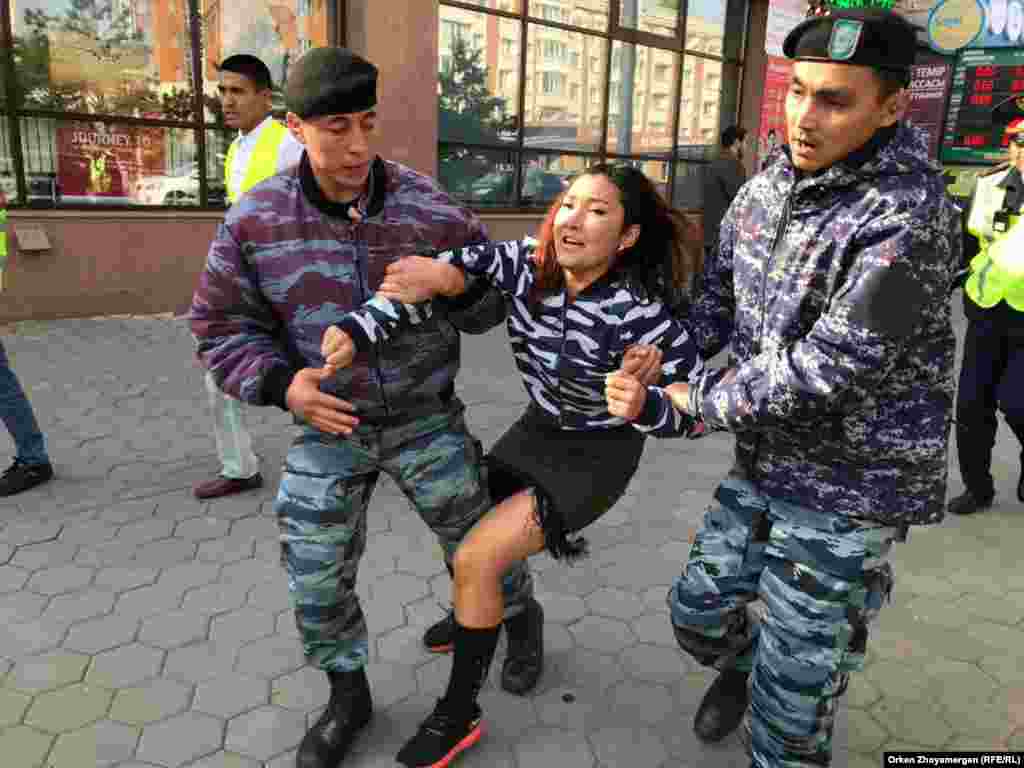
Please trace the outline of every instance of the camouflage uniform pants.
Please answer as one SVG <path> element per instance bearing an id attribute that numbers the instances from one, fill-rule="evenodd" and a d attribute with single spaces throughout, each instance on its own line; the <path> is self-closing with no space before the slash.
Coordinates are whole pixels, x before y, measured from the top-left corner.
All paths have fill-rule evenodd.
<path id="1" fill-rule="evenodd" d="M 366 511 L 380 472 L 391 477 L 437 536 L 449 563 L 460 540 L 491 505 L 481 474 L 481 444 L 467 432 L 461 413 L 430 416 L 401 427 L 359 431 L 349 437 L 335 437 L 310 427 L 303 430 L 288 452 L 275 505 L 282 548 L 282 561 L 287 571 L 296 620 L 306 655 L 320 668 L 347 671 L 364 667 L 368 657 L 368 630 L 355 590 L 358 566 L 366 541 Z M 508 572 L 504 581 L 506 617 L 518 613 L 532 592 L 532 580 L 524 563 Z"/>
<path id="2" fill-rule="evenodd" d="M 673 627 L 680 645 L 700 663 L 720 669 L 738 669 L 750 672 L 751 699 L 743 730 L 755 768 L 800 768 L 831 764 L 833 722 L 839 696 L 844 692 L 850 671 L 862 669 L 869 625 L 892 589 L 892 570 L 886 559 L 900 529 L 837 516 L 831 517 L 761 496 L 751 483 L 731 475 L 719 487 L 693 544 L 685 569 L 672 586 L 668 598 Z M 749 602 L 761 599 L 760 611 L 747 611 Z"/>

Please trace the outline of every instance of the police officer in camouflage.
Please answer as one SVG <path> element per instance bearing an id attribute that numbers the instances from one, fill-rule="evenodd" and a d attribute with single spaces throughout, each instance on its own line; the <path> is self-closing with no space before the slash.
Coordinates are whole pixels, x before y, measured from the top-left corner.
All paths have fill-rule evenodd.
<path id="1" fill-rule="evenodd" d="M 970 260 L 964 292 L 964 313 L 968 320 L 956 404 L 956 427 L 959 467 L 966 489 L 949 503 L 949 512 L 965 516 L 991 507 L 996 493 L 990 467 L 998 424 L 997 409 L 1002 411 L 1007 424 L 1022 445 L 1022 464 L 1024 464 L 1024 244 L 1019 237 L 1024 230 L 1019 223 L 1024 202 L 1024 105 L 1019 97 L 1011 97 L 993 111 L 994 123 L 1002 116 L 1010 119 L 1005 131 L 1009 147 L 1009 164 L 1001 164 L 979 178 L 971 201 L 967 221 L 964 260 Z M 1017 498 L 1024 504 L 1024 470 L 1017 484 Z"/>
<path id="2" fill-rule="evenodd" d="M 884 11 L 836 11 L 802 22 L 787 35 L 783 51 L 795 62 L 786 104 L 789 144 L 771 165 L 742 187 L 722 225 L 719 247 L 708 265 L 689 326 L 706 360 L 731 343 L 731 364 L 669 388 L 677 408 L 736 435 L 735 466 L 718 488 L 684 567 L 668 594 L 673 629 L 683 650 L 721 673 L 704 696 L 693 725 L 704 741 L 721 740 L 741 723 L 756 768 L 830 765 L 835 711 L 850 672 L 863 667 L 869 625 L 892 588 L 891 549 L 911 525 L 937 523 L 944 515 L 955 347 L 948 297 L 961 249 L 958 212 L 944 192 L 940 170 L 929 160 L 925 136 L 902 121 L 916 40 L 914 29 L 899 17 Z"/>

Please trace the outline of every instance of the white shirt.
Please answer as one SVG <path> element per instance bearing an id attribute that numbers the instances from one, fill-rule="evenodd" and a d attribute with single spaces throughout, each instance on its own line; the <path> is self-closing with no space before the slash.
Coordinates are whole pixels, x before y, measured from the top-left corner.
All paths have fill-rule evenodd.
<path id="1" fill-rule="evenodd" d="M 250 158 L 262 131 L 274 118 L 268 115 L 259 125 L 249 132 L 244 134 L 240 131 L 234 142 L 236 149 L 230 173 L 229 192 L 233 198 L 243 183 Z M 304 146 L 288 131 L 279 148 L 276 169 L 277 173 L 295 165 L 300 161 Z"/>

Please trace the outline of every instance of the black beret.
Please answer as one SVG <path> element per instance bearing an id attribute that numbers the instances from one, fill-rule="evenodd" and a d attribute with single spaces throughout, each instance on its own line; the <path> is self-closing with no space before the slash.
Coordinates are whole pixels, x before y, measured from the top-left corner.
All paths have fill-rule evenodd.
<path id="1" fill-rule="evenodd" d="M 898 14 L 878 9 L 832 10 L 828 14 L 807 19 L 791 30 L 783 42 L 783 52 L 789 59 L 858 65 L 897 71 L 909 71 L 916 55 L 917 35 L 913 26 Z"/>
<path id="2" fill-rule="evenodd" d="M 377 104 L 376 89 L 378 70 L 374 65 L 347 49 L 339 47 L 320 47 L 306 52 L 291 66 L 287 79 L 284 96 L 287 109 L 304 119 L 327 115 L 355 113 L 371 109 Z"/>

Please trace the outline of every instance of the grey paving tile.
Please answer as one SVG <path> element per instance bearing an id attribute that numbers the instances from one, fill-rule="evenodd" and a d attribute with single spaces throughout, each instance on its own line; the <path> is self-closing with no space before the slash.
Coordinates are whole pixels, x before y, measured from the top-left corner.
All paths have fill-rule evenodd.
<path id="1" fill-rule="evenodd" d="M 117 536 L 120 540 L 138 545 L 146 544 L 150 542 L 168 538 L 173 534 L 174 522 L 169 520 L 153 519 L 147 519 L 125 524 L 119 530 Z"/>
<path id="2" fill-rule="evenodd" d="M 375 578 L 369 585 L 372 598 L 374 602 L 386 602 L 396 604 L 411 602 L 422 598 L 429 594 L 429 586 L 424 579 L 406 574 L 392 573 Z"/>
<path id="3" fill-rule="evenodd" d="M 272 612 L 264 611 L 252 606 L 246 606 L 238 610 L 214 616 L 210 623 L 210 639 L 218 644 L 239 647 L 252 641 L 275 634 L 275 616 Z"/>
<path id="4" fill-rule="evenodd" d="M 294 638 L 275 635 L 257 640 L 239 649 L 236 671 L 246 675 L 270 678 L 275 678 L 303 667 L 306 662 L 301 644 Z"/>
<path id="5" fill-rule="evenodd" d="M 14 553 L 15 549 L 13 546 L 5 542 L 0 543 L 0 564 L 5 564 L 9 562 Z"/>
<path id="6" fill-rule="evenodd" d="M 97 571 L 94 581 L 95 586 L 106 588 L 118 593 L 155 583 L 160 573 L 159 569 L 139 566 L 114 566 L 103 568 Z"/>
<path id="7" fill-rule="evenodd" d="M 49 750 L 54 739 L 53 735 L 39 731 L 29 727 L 20 725 L 15 727 L 0 731 L 0 754 L 7 756 L 12 760 L 12 766 L 32 768 L 41 764 Z"/>
<path id="8" fill-rule="evenodd" d="M 51 620 L 58 623 L 71 623 L 76 622 L 110 613 L 116 600 L 116 594 L 101 588 L 87 588 L 85 590 L 57 596 L 50 601 L 42 616 L 43 620 Z"/>
<path id="9" fill-rule="evenodd" d="M 110 615 L 71 626 L 63 643 L 63 648 L 88 654 L 94 654 L 132 642 L 138 629 L 139 621 L 134 616 Z"/>
<path id="10" fill-rule="evenodd" d="M 78 544 L 56 540 L 19 547 L 10 559 L 10 564 L 33 571 L 48 567 L 62 565 L 71 561 L 78 550 Z"/>
<path id="11" fill-rule="evenodd" d="M 661 766 L 669 757 L 668 753 L 657 734 L 649 728 L 607 727 L 592 733 L 589 739 L 595 754 L 602 768 L 636 768 L 640 766 Z"/>
<path id="12" fill-rule="evenodd" d="M 236 648 L 215 643 L 205 642 L 174 649 L 168 652 L 163 674 L 172 679 L 194 683 L 210 679 L 230 672 L 235 661 Z"/>
<path id="13" fill-rule="evenodd" d="M 592 615 L 587 615 L 569 628 L 577 644 L 584 648 L 605 653 L 616 653 L 636 642 L 637 638 L 627 624 L 623 622 Z"/>
<path id="14" fill-rule="evenodd" d="M 374 599 L 363 603 L 364 614 L 369 630 L 376 634 L 385 633 L 402 626 L 406 625 L 406 613 L 401 602 L 396 600 Z"/>
<path id="15" fill-rule="evenodd" d="M 515 745 L 515 753 L 520 765 L 527 766 L 538 766 L 557 765 L 561 768 L 593 768 L 595 761 L 594 753 L 584 734 L 577 732 L 567 732 L 544 726 L 540 726 L 533 729 Z"/>
<path id="16" fill-rule="evenodd" d="M 213 754 L 203 758 L 189 767 L 191 768 L 262 768 L 263 763 L 236 753 L 221 750 Z"/>
<path id="17" fill-rule="evenodd" d="M 18 592 L 0 596 L 0 623 L 17 623 L 39 618 L 48 602 L 47 597 L 26 592 Z"/>
<path id="18" fill-rule="evenodd" d="M 269 702 L 270 684 L 267 679 L 228 673 L 199 683 L 196 687 L 194 700 L 192 705 L 195 710 L 228 719 L 265 705 Z"/>
<path id="19" fill-rule="evenodd" d="M 78 524 L 65 524 L 58 538 L 60 542 L 87 546 L 99 544 L 111 540 L 118 532 L 117 526 L 97 520 Z"/>
<path id="20" fill-rule="evenodd" d="M 5 688 L 0 688 L 0 732 L 4 729 L 18 724 L 32 702 L 32 695 Z"/>
<path id="21" fill-rule="evenodd" d="M 239 537 L 228 537 L 200 542 L 198 549 L 197 558 L 202 561 L 218 562 L 227 564 L 254 557 L 256 539 L 252 536 L 241 536 Z"/>
<path id="22" fill-rule="evenodd" d="M 266 760 L 298 746 L 306 729 L 305 717 L 301 714 L 273 706 L 266 706 L 235 717 L 229 722 L 225 742 L 225 749 L 256 759 Z"/>
<path id="23" fill-rule="evenodd" d="M 614 722 L 608 710 L 607 702 L 599 689 L 595 687 L 556 686 L 533 699 L 539 722 L 545 725 L 568 731 L 587 732 Z"/>
<path id="24" fill-rule="evenodd" d="M 428 660 L 432 654 L 423 647 L 422 642 L 423 627 L 404 626 L 381 635 L 376 638 L 379 658 L 384 661 L 409 664 L 416 664 Z"/>
<path id="25" fill-rule="evenodd" d="M 95 685 L 99 685 L 112 689 L 129 687 L 156 676 L 159 672 L 163 661 L 163 651 L 138 643 L 132 643 L 110 650 L 104 651 L 94 656 L 86 677 L 86 682 Z"/>
<path id="26" fill-rule="evenodd" d="M 174 531 L 174 536 L 178 538 L 197 541 L 216 539 L 227 534 L 231 524 L 228 520 L 210 515 L 206 515 L 182 521 L 177 524 Z"/>
<path id="27" fill-rule="evenodd" d="M 135 755 L 139 760 L 152 762 L 158 765 L 170 768 L 178 768 L 214 752 L 222 747 L 224 726 L 221 720 L 194 712 L 187 712 L 164 721 L 145 726 Z"/>
<path id="28" fill-rule="evenodd" d="M 694 669 L 690 660 L 679 651 L 662 646 L 639 644 L 625 649 L 620 656 L 619 660 L 627 675 L 638 680 L 654 683 L 672 684 Z"/>
<path id="29" fill-rule="evenodd" d="M 635 592 L 608 587 L 597 590 L 586 598 L 586 604 L 589 610 L 597 615 L 628 622 L 637 618 L 644 612 L 644 604 L 638 600 Z"/>
<path id="30" fill-rule="evenodd" d="M 78 564 L 100 567 L 109 566 L 126 566 L 134 563 L 138 548 L 135 543 L 128 541 L 115 540 L 91 547 L 80 547 L 73 561 Z"/>
<path id="31" fill-rule="evenodd" d="M 647 613 L 630 623 L 630 627 L 640 642 L 664 646 L 671 648 L 679 648 L 672 629 L 670 619 L 666 610 L 660 610 L 656 612 Z"/>
<path id="32" fill-rule="evenodd" d="M 33 574 L 27 585 L 29 590 L 37 593 L 50 596 L 75 591 L 89 584 L 92 579 L 94 572 L 92 568 L 74 565 L 62 565 L 42 569 Z"/>
<path id="33" fill-rule="evenodd" d="M 152 517 L 156 507 L 155 501 L 147 500 L 136 500 L 116 503 L 108 506 L 99 513 L 99 520 L 113 524 L 124 524 L 146 519 Z"/>
<path id="34" fill-rule="evenodd" d="M 326 706 L 330 695 L 330 687 L 325 673 L 317 668 L 307 666 L 282 676 L 272 682 L 271 704 L 290 710 L 308 712 L 314 709 Z"/>
<path id="35" fill-rule="evenodd" d="M 642 724 L 656 724 L 668 718 L 673 711 L 673 699 L 668 689 L 664 686 L 632 680 L 620 682 L 606 693 L 610 708 L 620 723 L 631 725 Z"/>
<path id="36" fill-rule="evenodd" d="M 275 539 L 279 534 L 276 520 L 268 516 L 253 514 L 255 515 L 234 520 L 231 526 L 231 536 L 244 537 L 251 536 L 257 539 Z M 258 508 L 253 511 L 258 513 Z"/>
<path id="37" fill-rule="evenodd" d="M 157 583 L 164 585 L 179 587 L 184 590 L 207 585 L 218 580 L 220 573 L 220 565 L 190 561 L 166 567 L 161 573 Z"/>
<path id="38" fill-rule="evenodd" d="M 252 587 L 249 591 L 247 599 L 247 604 L 269 611 L 278 611 L 291 608 L 292 604 L 287 582 L 285 578 L 268 581 Z"/>
<path id="39" fill-rule="evenodd" d="M 0 625 L 0 646 L 6 653 L 15 658 L 33 655 L 56 648 L 61 644 L 67 633 L 67 625 L 37 619 L 18 623 Z"/>
<path id="40" fill-rule="evenodd" d="M 120 723 L 104 720 L 77 731 L 64 734 L 58 737 L 47 759 L 47 768 L 83 768 L 87 766 L 101 768 L 114 765 L 132 756 L 139 739 L 139 729 Z"/>
<path id="41" fill-rule="evenodd" d="M 15 522 L 0 529 L 0 541 L 16 547 L 44 542 L 56 539 L 60 532 L 62 527 L 60 523 L 47 523 Z"/>
<path id="42" fill-rule="evenodd" d="M 275 582 L 285 579 L 285 572 L 278 564 L 252 558 L 224 565 L 221 574 L 221 581 L 227 583 L 237 582 L 251 586 L 268 582 Z"/>
<path id="43" fill-rule="evenodd" d="M 9 593 L 16 592 L 24 587 L 31 575 L 30 571 L 17 567 L 9 565 L 0 566 L 0 593 Z"/>
<path id="44" fill-rule="evenodd" d="M 134 687 L 124 688 L 116 692 L 111 706 L 109 717 L 113 720 L 135 725 L 141 725 L 160 721 L 187 710 L 192 694 L 192 686 L 165 679 L 155 679 Z"/>
<path id="45" fill-rule="evenodd" d="M 120 594 L 115 605 L 115 613 L 140 619 L 157 614 L 178 609 L 181 605 L 184 589 L 173 585 L 162 585 L 158 583 L 153 585 L 138 588 Z"/>
<path id="46" fill-rule="evenodd" d="M 80 654 L 58 652 L 22 660 L 14 666 L 7 679 L 5 685 L 26 694 L 33 695 L 44 691 L 56 689 L 81 680 L 90 660 L 88 656 Z"/>
<path id="47" fill-rule="evenodd" d="M 583 598 L 576 595 L 546 592 L 535 595 L 543 607 L 546 623 L 572 624 L 582 618 L 587 612 L 587 605 Z"/>
<path id="48" fill-rule="evenodd" d="M 206 639 L 209 631 L 209 617 L 204 614 L 188 611 L 174 611 L 143 619 L 138 640 L 152 647 L 168 650 Z"/>
<path id="49" fill-rule="evenodd" d="M 412 695 L 417 692 L 415 672 L 415 668 L 409 665 L 379 661 L 368 665 L 366 671 L 370 686 L 375 707 L 386 708 Z"/>
<path id="50" fill-rule="evenodd" d="M 244 583 L 222 583 L 218 582 L 190 590 L 185 595 L 182 604 L 183 609 L 210 615 L 225 613 L 240 608 L 245 602 L 250 586 Z"/>
<path id="51" fill-rule="evenodd" d="M 154 567 L 163 568 L 194 559 L 197 547 L 195 542 L 178 539 L 163 539 L 165 540 L 154 541 L 139 547 L 136 552 L 136 561 Z"/>

